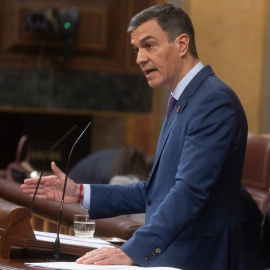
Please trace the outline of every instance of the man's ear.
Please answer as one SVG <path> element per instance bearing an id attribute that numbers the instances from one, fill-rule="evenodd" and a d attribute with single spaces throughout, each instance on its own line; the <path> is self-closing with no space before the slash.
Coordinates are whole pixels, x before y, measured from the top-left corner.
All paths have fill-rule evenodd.
<path id="1" fill-rule="evenodd" d="M 179 48 L 179 55 L 182 56 L 186 55 L 188 51 L 189 45 L 189 36 L 186 34 L 185 33 L 181 34 L 181 35 L 177 37 L 175 41 L 176 41 Z"/>

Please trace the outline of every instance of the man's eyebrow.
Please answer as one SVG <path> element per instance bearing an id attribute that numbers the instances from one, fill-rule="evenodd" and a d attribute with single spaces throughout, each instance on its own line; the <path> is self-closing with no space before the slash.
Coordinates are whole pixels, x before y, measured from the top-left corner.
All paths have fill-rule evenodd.
<path id="1" fill-rule="evenodd" d="M 146 40 L 151 39 L 157 39 L 157 38 L 151 35 L 149 35 L 145 37 L 139 41 L 140 44 L 144 43 Z M 133 45 L 134 47 L 134 45 L 131 41 L 131 45 Z"/>

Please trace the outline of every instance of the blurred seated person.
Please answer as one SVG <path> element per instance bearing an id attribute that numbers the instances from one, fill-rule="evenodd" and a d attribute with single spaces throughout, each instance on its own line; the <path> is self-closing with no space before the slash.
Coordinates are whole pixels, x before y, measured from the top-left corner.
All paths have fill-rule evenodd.
<path id="1" fill-rule="evenodd" d="M 132 179 L 137 178 L 138 181 L 147 179 L 153 163 L 153 158 L 148 157 L 139 150 L 135 148 L 131 147 L 122 147 L 118 149 L 107 149 L 98 151 L 91 154 L 87 156 L 81 160 L 71 169 L 69 173 L 69 177 L 73 179 L 76 183 L 97 184 L 108 184 L 113 176 L 132 176 Z"/>
<path id="2" fill-rule="evenodd" d="M 70 170 L 69 177 L 77 183 L 96 184 L 124 185 L 138 182 L 147 179 L 153 164 L 154 158 L 145 155 L 137 149 L 132 147 L 123 147 L 118 149 L 108 149 L 95 152 L 87 156 L 81 160 Z M 141 214 L 127 215 L 126 217 L 136 220 L 144 224 L 145 222 L 145 213 Z"/>
<path id="3" fill-rule="evenodd" d="M 90 184 L 88 183 L 97 184 L 108 184 L 111 174 L 112 162 L 116 156 L 118 149 L 107 149 L 105 150 L 98 151 L 89 155 L 82 159 L 71 169 L 69 173 L 69 177 L 73 179 L 77 183 Z"/>
<path id="4" fill-rule="evenodd" d="M 261 224 L 264 218 L 257 204 L 242 185 L 240 190 L 239 209 L 239 219 L 243 240 L 244 249 L 245 253 L 246 266 L 246 270 L 263 270 L 266 268 L 270 267 L 270 247 L 266 247 L 261 240 Z"/>

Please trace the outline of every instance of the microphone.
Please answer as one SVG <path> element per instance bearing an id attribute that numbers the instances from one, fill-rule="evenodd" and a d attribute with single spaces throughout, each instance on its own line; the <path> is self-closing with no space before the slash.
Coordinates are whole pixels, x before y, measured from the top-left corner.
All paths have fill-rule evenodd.
<path id="1" fill-rule="evenodd" d="M 40 184 L 40 182 L 44 172 L 46 164 L 47 164 L 48 158 L 53 149 L 57 146 L 77 127 L 77 125 L 76 125 L 74 126 L 62 137 L 54 144 L 48 152 L 46 156 L 43 164 L 43 168 L 42 168 L 38 182 L 36 188 L 31 204 L 29 209 L 30 211 L 31 212 L 33 205 L 37 192 L 38 188 Z"/>
<path id="2" fill-rule="evenodd" d="M 91 123 L 90 121 L 88 124 L 80 135 L 77 139 L 73 145 L 69 154 L 68 160 L 67 162 L 65 179 L 63 191 L 61 203 L 60 212 L 57 227 L 57 234 L 54 246 L 54 253 L 53 258 L 49 261 L 59 261 L 60 245 L 60 241 L 59 234 L 60 226 L 62 215 L 64 200 L 65 193 L 67 181 L 69 166 L 69 164 L 72 152 L 77 143 L 83 135 L 90 125 Z"/>

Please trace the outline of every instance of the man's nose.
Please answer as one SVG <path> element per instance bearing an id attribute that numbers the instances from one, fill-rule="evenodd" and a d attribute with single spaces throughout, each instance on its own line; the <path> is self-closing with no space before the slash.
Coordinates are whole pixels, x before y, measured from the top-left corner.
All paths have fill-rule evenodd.
<path id="1" fill-rule="evenodd" d="M 136 63 L 139 65 L 144 63 L 147 62 L 148 56 L 147 58 L 147 54 L 142 50 L 139 50 L 137 53 Z"/>

